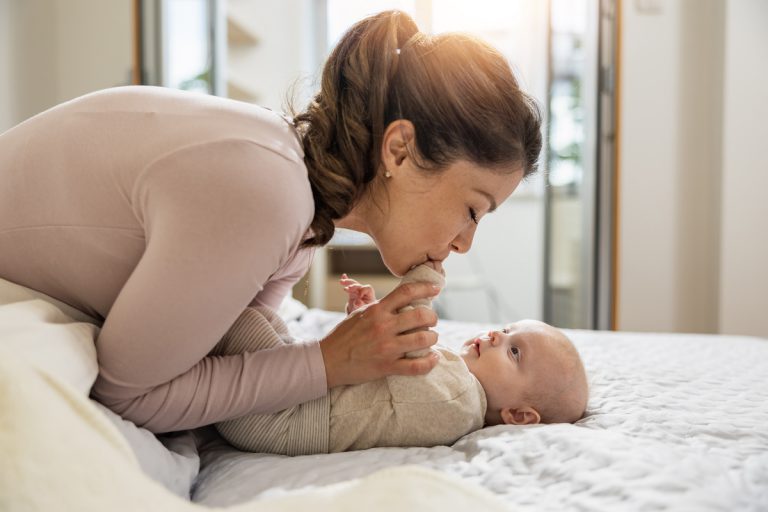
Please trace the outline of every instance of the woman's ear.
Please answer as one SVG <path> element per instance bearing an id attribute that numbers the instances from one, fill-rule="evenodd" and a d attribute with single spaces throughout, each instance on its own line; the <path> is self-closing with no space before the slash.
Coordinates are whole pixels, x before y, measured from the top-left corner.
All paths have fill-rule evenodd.
<path id="1" fill-rule="evenodd" d="M 505 408 L 500 411 L 501 418 L 505 424 L 523 425 L 540 423 L 540 415 L 536 410 L 530 407 L 525 407 L 517 409 Z"/>
<path id="2" fill-rule="evenodd" d="M 390 171 L 395 168 L 400 166 L 408 156 L 408 144 L 412 144 L 415 138 L 415 130 L 413 124 L 407 120 L 402 119 L 391 122 L 385 130 L 382 145 L 382 160 L 386 169 Z"/>

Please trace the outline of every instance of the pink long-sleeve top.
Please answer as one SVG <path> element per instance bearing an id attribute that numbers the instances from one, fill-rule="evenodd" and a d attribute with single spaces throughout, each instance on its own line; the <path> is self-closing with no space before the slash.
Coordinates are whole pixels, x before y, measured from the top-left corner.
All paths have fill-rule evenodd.
<path id="1" fill-rule="evenodd" d="M 221 98 L 152 87 L 121 87 L 90 94 L 50 109 L 0 135 L 0 276 L 54 297 L 104 321 L 96 343 L 100 372 L 91 394 L 124 417 L 157 433 L 190 428 L 250 413 L 271 413 L 327 393 L 326 375 L 318 341 L 291 345 L 270 350 L 223 357 L 206 356 L 248 304 L 276 307 L 308 268 L 312 250 L 300 248 L 315 212 L 299 137 L 287 121 L 269 110 Z"/>

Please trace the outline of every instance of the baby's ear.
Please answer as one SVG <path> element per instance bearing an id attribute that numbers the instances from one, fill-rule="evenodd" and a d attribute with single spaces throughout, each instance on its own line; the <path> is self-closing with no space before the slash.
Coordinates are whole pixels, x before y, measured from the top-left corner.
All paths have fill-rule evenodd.
<path id="1" fill-rule="evenodd" d="M 505 408 L 500 411 L 501 418 L 505 424 L 523 425 L 540 423 L 540 415 L 534 408 L 527 407 L 517 409 Z"/>

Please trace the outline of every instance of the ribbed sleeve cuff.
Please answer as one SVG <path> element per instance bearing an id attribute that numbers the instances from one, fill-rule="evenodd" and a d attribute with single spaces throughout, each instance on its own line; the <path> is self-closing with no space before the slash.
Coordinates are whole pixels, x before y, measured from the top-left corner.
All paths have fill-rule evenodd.
<path id="1" fill-rule="evenodd" d="M 319 341 L 314 340 L 301 343 L 300 345 L 305 349 L 305 353 L 308 369 L 309 383 L 308 381 L 309 389 L 313 390 L 310 400 L 327 394 L 328 390 L 326 373 L 324 360 L 321 350 Z"/>

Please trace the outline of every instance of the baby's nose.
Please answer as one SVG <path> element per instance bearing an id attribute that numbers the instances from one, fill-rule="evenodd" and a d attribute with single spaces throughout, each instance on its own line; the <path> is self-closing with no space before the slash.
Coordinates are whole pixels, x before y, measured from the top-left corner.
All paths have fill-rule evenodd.
<path id="1" fill-rule="evenodd" d="M 491 336 L 491 332 L 487 332 L 489 333 L 479 333 L 472 339 L 479 341 L 488 341 L 492 344 L 493 344 L 493 340 Z"/>

